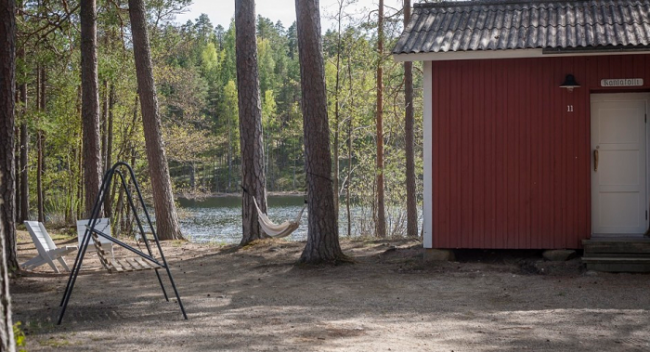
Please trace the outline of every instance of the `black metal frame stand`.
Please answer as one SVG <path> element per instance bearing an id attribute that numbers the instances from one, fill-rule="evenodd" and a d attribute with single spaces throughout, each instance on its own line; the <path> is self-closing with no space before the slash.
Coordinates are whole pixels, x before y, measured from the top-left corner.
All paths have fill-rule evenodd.
<path id="1" fill-rule="evenodd" d="M 83 237 L 82 242 L 69 277 L 64 295 L 60 304 L 61 308 L 57 324 L 60 325 L 64 315 L 88 246 L 91 238 L 91 234 L 94 233 L 116 244 L 165 269 L 172 286 L 184 319 L 188 319 L 182 302 L 160 244 L 159 240 L 146 207 L 133 170 L 126 162 L 118 162 L 105 173 L 105 174 L 95 203 Z M 127 196 L 129 206 L 133 212 L 135 218 L 142 238 L 147 249 L 147 254 L 123 242 L 100 231 L 95 229 L 97 223 L 100 216 L 100 212 L 103 203 L 109 192 L 112 180 L 117 173 Z M 157 260 L 153 254 L 140 220 L 138 216 L 131 192 L 129 190 L 123 173 L 118 170 L 121 167 L 126 168 L 132 180 L 136 190 L 139 202 L 142 207 L 154 240 L 157 246 L 162 261 Z M 154 270 L 166 301 L 170 301 L 157 268 Z"/>

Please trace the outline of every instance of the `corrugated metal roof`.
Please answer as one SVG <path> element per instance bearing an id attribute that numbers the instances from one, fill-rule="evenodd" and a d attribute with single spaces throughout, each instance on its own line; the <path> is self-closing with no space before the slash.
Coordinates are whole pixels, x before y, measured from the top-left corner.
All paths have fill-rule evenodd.
<path id="1" fill-rule="evenodd" d="M 624 49 L 647 48 L 650 44 L 650 0 L 532 1 L 507 1 L 478 0 L 459 2 L 446 2 L 431 4 L 415 4 L 411 19 L 394 48 L 393 54 L 427 53 L 488 50 L 528 49 L 566 50 L 575 49 Z"/>

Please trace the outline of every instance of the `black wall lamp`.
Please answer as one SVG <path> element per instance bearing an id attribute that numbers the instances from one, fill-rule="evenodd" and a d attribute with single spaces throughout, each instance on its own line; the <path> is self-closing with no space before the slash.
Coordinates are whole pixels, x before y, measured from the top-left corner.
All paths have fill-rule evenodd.
<path id="1" fill-rule="evenodd" d="M 579 88 L 580 86 L 577 81 L 576 83 L 575 77 L 571 74 L 567 74 L 564 81 L 560 86 L 560 88 L 564 88 L 568 90 L 570 92 L 572 92 L 574 88 Z"/>

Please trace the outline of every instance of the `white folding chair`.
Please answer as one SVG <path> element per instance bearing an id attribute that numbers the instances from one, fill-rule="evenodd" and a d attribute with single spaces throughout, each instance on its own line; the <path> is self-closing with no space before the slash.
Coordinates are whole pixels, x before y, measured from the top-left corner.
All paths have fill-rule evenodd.
<path id="1" fill-rule="evenodd" d="M 25 221 L 25 224 L 38 252 L 38 256 L 37 256 L 20 265 L 24 269 L 31 269 L 47 263 L 56 273 L 60 272 L 54 263 L 55 259 L 63 266 L 66 271 L 70 271 L 70 270 L 62 256 L 63 256 L 78 249 L 76 246 L 67 246 L 59 248 L 55 245 L 42 223 L 35 221 Z"/>
<path id="2" fill-rule="evenodd" d="M 111 232 L 110 219 L 106 218 L 101 218 L 97 220 L 95 226 L 95 230 L 99 231 L 110 236 L 112 236 Z M 81 248 L 83 237 L 88 227 L 88 219 L 83 220 L 77 220 L 77 230 L 78 236 L 79 248 Z M 115 259 L 113 251 L 113 242 L 101 236 L 96 236 L 101 245 L 103 249 L 106 253 L 110 252 L 113 262 Z M 96 248 L 92 238 L 88 241 L 87 252 L 95 252 Z M 87 233 L 90 235 L 90 232 Z"/>

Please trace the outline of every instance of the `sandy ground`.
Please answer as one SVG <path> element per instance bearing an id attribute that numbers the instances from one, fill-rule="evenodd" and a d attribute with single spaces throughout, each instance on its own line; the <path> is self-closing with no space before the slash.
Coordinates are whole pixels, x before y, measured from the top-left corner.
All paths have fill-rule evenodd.
<path id="1" fill-rule="evenodd" d="M 307 267 L 294 265 L 305 243 L 266 242 L 245 248 L 215 247 L 185 243 L 165 243 L 164 248 L 189 318 L 184 320 L 176 303 L 165 301 L 153 271 L 111 275 L 101 270 L 95 254 L 90 255 L 78 280 L 62 325 L 55 324 L 67 278 L 66 274 L 53 274 L 46 265 L 12 282 L 14 321 L 20 321 L 26 334 L 27 351 L 447 351 L 650 351 L 650 276 L 641 274 L 612 274 L 585 272 L 578 260 L 560 263 L 545 262 L 539 257 L 526 252 L 506 252 L 466 251 L 458 255 L 458 262 L 423 262 L 421 244 L 415 241 L 343 241 L 343 250 L 359 262 L 351 265 Z M 34 254 L 33 246 L 23 232 L 19 253 L 22 262 Z M 118 257 L 131 255 L 120 249 L 115 252 Z"/>

